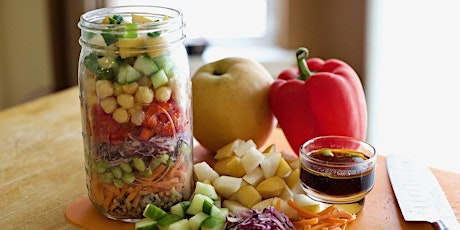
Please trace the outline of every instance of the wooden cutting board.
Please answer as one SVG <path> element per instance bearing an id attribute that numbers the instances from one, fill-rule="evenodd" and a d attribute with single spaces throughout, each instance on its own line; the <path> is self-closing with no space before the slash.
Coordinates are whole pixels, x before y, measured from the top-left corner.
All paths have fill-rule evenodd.
<path id="1" fill-rule="evenodd" d="M 350 224 L 348 229 L 356 230 L 367 229 L 379 230 L 388 229 L 396 230 L 400 229 L 415 230 L 427 230 L 432 229 L 428 223 L 420 222 L 405 222 L 400 211 L 391 187 L 386 167 L 386 158 L 379 154 L 377 162 L 376 184 L 373 189 L 366 197 L 364 208 L 358 215 L 356 220 Z M 91 204 L 86 196 L 70 204 L 66 210 L 66 216 L 69 221 L 79 226 L 89 229 L 100 229 L 105 228 L 117 230 L 134 229 L 134 224 L 126 223 L 110 220 L 101 215 L 97 211 Z M 456 216 L 460 221 L 460 174 L 456 174 L 436 169 L 432 170 L 443 188 Z M 288 144 L 281 130 L 277 128 L 271 137 L 261 149 L 275 142 L 277 151 L 282 151 L 285 156 L 291 158 L 296 156 Z M 204 160 L 209 162 L 213 161 L 212 157 L 202 146 L 198 146 L 194 148 L 195 161 L 199 162 Z"/>

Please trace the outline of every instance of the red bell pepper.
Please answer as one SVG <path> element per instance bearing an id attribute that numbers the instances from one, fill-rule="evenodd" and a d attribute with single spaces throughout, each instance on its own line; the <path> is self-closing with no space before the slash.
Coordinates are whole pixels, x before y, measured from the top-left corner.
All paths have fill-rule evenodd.
<path id="1" fill-rule="evenodd" d="M 298 66 L 283 70 L 270 88 L 270 101 L 273 112 L 292 149 L 298 154 L 301 145 L 308 140 L 317 136 L 336 135 L 353 137 L 365 141 L 367 129 L 367 110 L 365 97 L 362 85 L 356 72 L 345 62 L 335 59 L 324 60 L 317 58 L 309 58 L 305 61 L 309 51 L 305 48 L 299 48 L 296 53 Z"/>

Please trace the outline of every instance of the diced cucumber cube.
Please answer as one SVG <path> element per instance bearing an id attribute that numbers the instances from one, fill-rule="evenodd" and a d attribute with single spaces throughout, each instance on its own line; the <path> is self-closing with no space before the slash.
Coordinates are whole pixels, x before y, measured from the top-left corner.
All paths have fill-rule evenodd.
<path id="1" fill-rule="evenodd" d="M 198 213 L 190 218 L 189 221 L 189 226 L 190 230 L 198 230 L 200 229 L 203 222 L 208 218 L 209 218 L 209 215 L 205 213 L 201 212 Z"/>
<path id="2" fill-rule="evenodd" d="M 146 208 L 144 209 L 143 216 L 151 219 L 157 221 L 161 220 L 168 215 L 166 212 L 157 206 L 153 204 L 147 204 Z"/>
<path id="3" fill-rule="evenodd" d="M 116 68 L 118 67 L 118 64 L 116 58 L 111 56 L 104 56 L 102 57 L 97 59 L 97 61 L 100 67 L 105 69 Z"/>
<path id="4" fill-rule="evenodd" d="M 157 225 L 157 221 L 153 220 L 149 218 L 145 218 L 135 223 L 135 230 L 156 230 L 158 229 Z"/>
<path id="5" fill-rule="evenodd" d="M 187 214 L 194 215 L 200 212 L 203 212 L 203 208 L 205 201 L 208 203 L 212 204 L 213 203 L 212 199 L 204 195 L 200 194 L 195 194 L 192 199 L 189 207 L 186 212 Z M 208 205 L 207 203 L 206 205 Z M 210 212 L 210 209 L 209 210 Z"/>
<path id="6" fill-rule="evenodd" d="M 170 213 L 173 214 L 180 216 L 184 218 L 186 217 L 186 211 L 190 205 L 190 201 L 185 201 L 178 203 L 174 205 L 170 208 Z"/>
<path id="7" fill-rule="evenodd" d="M 210 216 L 212 216 L 214 217 L 225 221 L 227 216 L 229 213 L 228 208 L 219 208 L 215 206 L 213 207 L 215 208 L 212 208 Z"/>
<path id="8" fill-rule="evenodd" d="M 219 198 L 217 193 L 215 189 L 211 184 L 207 184 L 199 181 L 197 181 L 194 193 L 197 194 L 201 194 L 206 196 L 212 199 L 213 200 L 218 200 Z"/>
<path id="9" fill-rule="evenodd" d="M 154 89 L 156 89 L 161 86 L 167 83 L 169 79 L 162 68 L 155 73 L 151 75 L 151 81 L 154 87 Z"/>
<path id="10" fill-rule="evenodd" d="M 138 56 L 133 66 L 136 70 L 144 75 L 148 75 L 149 76 L 159 70 L 158 66 L 157 66 L 151 58 L 145 55 L 141 55 L 143 56 Z"/>
<path id="11" fill-rule="evenodd" d="M 108 33 L 103 33 L 101 34 L 107 46 L 111 45 L 112 44 L 117 42 L 118 40 L 117 36 L 114 34 L 110 32 L 106 32 Z"/>
<path id="12" fill-rule="evenodd" d="M 175 78 L 179 77 L 180 72 L 178 67 L 176 65 L 174 66 L 167 71 L 166 74 L 168 77 L 169 78 Z"/>
<path id="13" fill-rule="evenodd" d="M 170 56 L 166 54 L 167 55 L 163 55 L 153 58 L 154 62 L 156 63 L 158 67 L 165 70 L 165 72 L 167 72 L 172 68 L 174 67 L 175 63 Z"/>
<path id="14" fill-rule="evenodd" d="M 189 228 L 189 224 L 187 219 L 182 219 L 174 223 L 169 226 L 168 230 L 188 230 Z"/>
<path id="15" fill-rule="evenodd" d="M 203 212 L 210 215 L 212 213 L 212 209 L 215 208 L 219 209 L 215 206 L 214 206 L 213 202 L 209 202 L 209 200 L 204 200 L 202 210 Z"/>
<path id="16" fill-rule="evenodd" d="M 213 217 L 211 216 L 204 221 L 201 226 L 201 230 L 224 230 L 226 226 L 226 222 L 218 218 Z"/>
<path id="17" fill-rule="evenodd" d="M 162 218 L 162 219 L 158 221 L 157 225 L 159 230 L 169 230 L 170 225 L 171 225 L 183 219 L 182 217 L 172 214 L 167 214 L 167 215 Z"/>
<path id="18" fill-rule="evenodd" d="M 123 84 L 128 84 L 133 82 L 136 81 L 142 77 L 142 74 L 137 71 L 131 66 L 128 64 L 126 63 L 121 66 L 120 65 L 119 71 L 117 77 L 118 83 Z"/>

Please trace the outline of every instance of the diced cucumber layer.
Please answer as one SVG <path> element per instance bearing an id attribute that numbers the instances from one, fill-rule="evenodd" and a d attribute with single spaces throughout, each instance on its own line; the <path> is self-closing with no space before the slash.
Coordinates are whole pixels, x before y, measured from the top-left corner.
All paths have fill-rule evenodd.
<path id="1" fill-rule="evenodd" d="M 135 230 L 156 230 L 158 229 L 157 225 L 157 221 L 153 220 L 149 218 L 145 218 L 135 223 Z"/>
<path id="2" fill-rule="evenodd" d="M 211 216 L 204 221 L 201 226 L 201 230 L 224 230 L 226 226 L 226 222 L 218 218 L 213 217 Z"/>
<path id="3" fill-rule="evenodd" d="M 155 221 L 158 221 L 162 219 L 169 214 L 157 206 L 152 204 L 147 204 L 146 208 L 144 209 L 143 216 L 147 217 Z"/>
<path id="4" fill-rule="evenodd" d="M 144 75 L 150 76 L 152 74 L 159 70 L 159 68 L 158 67 L 150 57 L 143 55 L 142 56 L 138 56 L 133 66 L 136 70 Z"/>
<path id="5" fill-rule="evenodd" d="M 142 74 L 137 71 L 131 66 L 130 65 L 125 63 L 121 67 L 120 65 L 119 71 L 117 77 L 118 83 L 123 84 L 128 84 L 133 82 L 136 81 L 142 77 Z"/>
<path id="6" fill-rule="evenodd" d="M 169 81 L 169 80 L 164 70 L 162 68 L 155 73 L 151 75 L 151 80 L 152 84 L 154 87 L 154 89 L 156 89 L 165 84 Z"/>
<path id="7" fill-rule="evenodd" d="M 148 204 L 145 209 L 143 214 L 145 218 L 136 223 L 136 230 L 185 230 L 189 229 L 194 230 L 224 230 L 226 226 L 226 218 L 229 212 L 228 208 L 220 208 L 219 204 L 215 205 L 214 202 L 218 202 L 219 200 L 215 201 L 208 196 L 200 193 L 210 194 L 214 197 L 215 188 L 207 186 L 208 184 L 198 184 L 191 200 L 179 202 L 170 208 L 170 214 L 169 214 L 157 206 L 152 204 Z"/>

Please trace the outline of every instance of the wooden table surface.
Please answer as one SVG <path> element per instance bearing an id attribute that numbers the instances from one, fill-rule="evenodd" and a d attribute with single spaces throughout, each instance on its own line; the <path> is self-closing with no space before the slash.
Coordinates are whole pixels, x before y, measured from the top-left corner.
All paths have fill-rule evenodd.
<path id="1" fill-rule="evenodd" d="M 82 142 L 80 112 L 77 87 L 74 87 L 24 104 L 0 111 L 0 165 L 0 217 L 1 229 L 22 229 L 26 226 L 36 229 L 80 229 L 68 221 L 65 216 L 65 209 L 70 204 L 86 195 L 83 146 Z M 431 229 L 427 223 L 408 223 L 404 222 L 394 198 L 386 173 L 384 157 L 379 157 L 379 165 L 380 169 L 376 179 L 376 186 L 366 199 L 365 207 L 356 220 L 349 229 Z M 456 216 L 460 221 L 460 175 L 436 169 L 432 169 L 444 190 Z M 271 141 L 280 142 L 280 133 L 278 129 Z M 288 149 L 285 141 L 281 140 L 281 149 Z"/>

